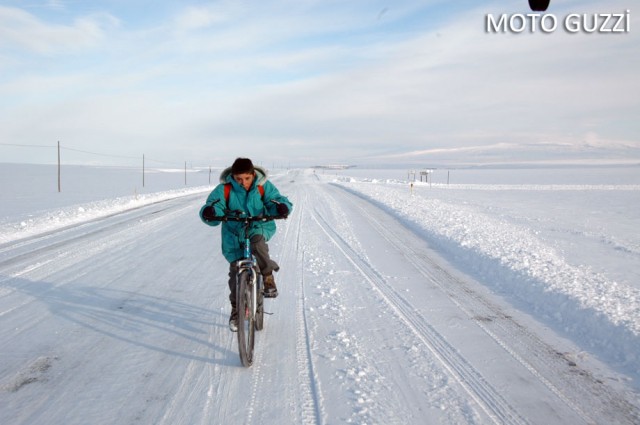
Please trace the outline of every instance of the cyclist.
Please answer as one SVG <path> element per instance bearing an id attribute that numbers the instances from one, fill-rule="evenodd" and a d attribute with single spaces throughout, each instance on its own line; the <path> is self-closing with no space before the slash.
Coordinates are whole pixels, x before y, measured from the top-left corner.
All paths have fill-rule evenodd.
<path id="1" fill-rule="evenodd" d="M 211 226 L 216 226 L 222 223 L 212 218 L 226 215 L 227 211 L 240 211 L 250 216 L 271 215 L 286 215 L 290 213 L 293 206 L 286 196 L 281 195 L 276 186 L 267 179 L 267 173 L 262 167 L 254 166 L 249 158 L 237 158 L 231 167 L 224 170 L 220 176 L 221 183 L 213 189 L 199 213 L 203 222 Z M 263 276 L 264 288 L 264 297 L 276 298 L 278 293 L 273 274 L 279 270 L 278 264 L 270 258 L 267 242 L 276 233 L 276 225 L 274 221 L 254 223 L 250 230 L 251 251 L 255 256 Z M 230 331 L 237 331 L 236 286 L 237 260 L 243 257 L 241 223 L 224 221 L 222 225 L 222 254 L 230 263 L 228 284 L 230 291 L 229 297 L 232 309 L 229 321 Z"/>

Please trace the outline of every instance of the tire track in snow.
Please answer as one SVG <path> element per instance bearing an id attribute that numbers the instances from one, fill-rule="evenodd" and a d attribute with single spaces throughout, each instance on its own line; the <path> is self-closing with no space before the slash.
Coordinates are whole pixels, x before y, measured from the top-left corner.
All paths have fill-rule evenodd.
<path id="1" fill-rule="evenodd" d="M 483 324 L 483 318 L 500 318 L 500 324 L 507 320 L 505 315 L 490 308 L 485 304 L 481 312 L 476 308 L 474 312 L 465 306 L 480 301 L 477 297 L 473 297 L 469 291 L 460 291 L 449 297 L 459 309 L 465 313 L 478 326 L 519 363 L 527 369 L 559 398 L 573 410 L 587 423 L 592 423 L 591 418 L 575 404 L 568 399 L 560 390 L 549 381 L 521 356 L 516 353 L 509 345 Z M 419 254 L 402 242 L 384 227 L 366 210 L 360 208 L 361 212 L 369 221 L 378 232 L 382 236 L 392 245 L 401 250 L 410 263 L 425 277 L 445 293 L 451 294 L 451 290 L 447 291 L 439 282 L 438 278 L 432 270 L 434 269 L 444 275 L 445 271 L 440 268 L 423 255 Z M 453 276 L 447 275 L 447 281 L 453 280 Z M 429 262 L 428 267 L 423 262 Z"/>
<path id="2" fill-rule="evenodd" d="M 21 276 L 54 261 L 58 264 L 61 258 L 81 259 L 94 255 L 126 240 L 133 240 L 132 233 L 141 231 L 155 224 L 157 220 L 166 220 L 192 207 L 190 203 L 184 204 L 184 201 L 191 201 L 191 198 L 181 199 L 179 204 L 175 199 L 152 204 L 71 226 L 66 227 L 40 235 L 4 244 L 0 250 L 0 275 L 5 276 L 1 282 L 14 277 Z M 160 203 L 164 208 L 157 209 Z M 88 241 L 92 249 L 87 248 Z"/>
<path id="3" fill-rule="evenodd" d="M 101 253 L 115 248 L 122 249 L 125 244 L 135 243 L 136 235 L 146 231 L 162 221 L 170 220 L 191 207 L 175 200 L 163 201 L 163 209 L 149 212 L 152 208 L 158 209 L 158 204 L 154 204 L 93 221 L 54 232 L 49 233 L 45 236 L 9 244 L 4 247 L 19 246 L 17 253 L 7 249 L 0 261 L 0 284 L 11 281 L 16 278 L 27 279 L 34 281 L 42 280 L 56 271 L 62 270 Z M 34 297 L 12 302 L 11 297 L 18 293 L 20 288 L 7 285 L 0 293 L 0 318 L 35 302 Z M 58 288 L 61 284 L 43 290 L 42 295 Z"/>
<path id="4" fill-rule="evenodd" d="M 249 424 L 253 423 L 253 419 L 259 393 L 259 388 L 262 387 L 263 379 L 262 357 L 260 348 L 258 345 L 258 339 L 256 335 L 255 346 L 253 356 L 254 354 L 253 364 L 248 372 L 251 372 L 251 389 L 248 395 L 248 402 L 246 408 L 246 418 L 245 423 Z M 237 342 L 237 334 L 235 334 L 236 340 Z"/>
<path id="5" fill-rule="evenodd" d="M 208 344 L 200 327 L 205 321 L 214 320 L 206 308 L 196 307 L 197 302 L 181 302 L 172 298 L 174 282 L 130 277 L 126 267 L 137 266 L 132 258 L 151 259 L 155 252 L 163 258 L 174 258 L 176 235 L 186 227 L 173 225 L 174 232 L 161 232 L 161 228 L 171 223 L 184 223 L 183 216 L 188 214 L 193 223 L 193 204 L 167 214 L 154 214 L 152 220 L 144 220 L 124 232 L 115 226 L 112 235 L 97 235 L 84 241 L 83 245 L 65 246 L 61 251 L 86 257 L 96 244 L 104 248 L 96 252 L 98 257 L 63 259 L 34 273 L 30 277 L 54 274 L 50 280 L 52 288 L 38 292 L 43 306 L 28 310 L 31 317 L 59 319 L 62 326 L 53 328 L 60 338 L 50 343 L 62 360 L 54 378 L 80 385 L 54 387 L 62 391 L 52 391 L 46 412 L 37 412 L 55 422 L 82 423 L 103 421 L 83 418 L 77 409 L 115 415 L 120 418 L 108 417 L 120 423 L 157 423 L 165 415 L 173 417 L 164 423 L 178 424 L 199 424 L 199 412 L 205 404 L 205 395 L 212 376 L 207 372 L 213 364 L 210 360 L 212 350 L 220 351 L 215 344 Z M 105 387 L 105 397 L 102 403 L 87 402 L 92 391 L 100 392 L 101 384 Z M 107 382 L 117 383 L 119 375 L 125 384 L 129 379 L 132 384 L 115 390 Z M 102 269 L 111 279 L 92 281 L 90 277 L 102 273 Z M 122 365 L 131 367 L 144 356 L 139 367 L 124 373 Z M 81 401 L 77 407 L 72 397 L 64 394 L 77 392 Z M 16 336 L 29 335 L 22 325 L 14 331 Z M 193 267 L 174 266 L 186 272 L 183 276 L 190 277 Z M 39 351 L 39 342 L 24 346 Z M 199 290 L 207 290 L 201 280 L 195 284 Z M 66 348 L 64 341 L 73 343 L 74 350 Z M 70 417 L 61 422 L 67 409 Z M 222 338 L 219 339 L 225 361 Z M 133 379 L 131 372 L 142 375 Z M 19 291 L 29 295 L 36 293 L 25 291 Z M 69 404 L 56 402 L 66 399 Z M 210 323 L 203 327 L 214 328 Z M 87 383 L 89 376 L 94 383 Z"/>
<path id="6" fill-rule="evenodd" d="M 323 217 L 317 208 L 312 216 L 313 219 L 349 262 L 354 266 L 379 294 L 405 324 L 426 346 L 457 381 L 496 424 L 526 424 L 527 422 L 486 380 L 457 350 L 422 317 L 416 313 L 414 308 L 410 305 L 378 273 L 351 248 Z"/>
<path id="7" fill-rule="evenodd" d="M 303 214 L 306 214 L 306 207 L 307 201 L 305 193 L 305 197 L 300 204 L 300 208 L 298 212 L 298 223 L 296 229 L 296 244 L 297 262 L 300 266 L 296 272 L 299 278 L 300 291 L 300 295 L 297 300 L 296 305 L 297 339 L 296 340 L 297 364 L 299 375 L 304 382 L 307 393 L 303 401 L 303 424 L 316 424 L 320 425 L 323 423 L 322 419 L 320 391 L 313 360 L 311 334 L 307 312 L 304 276 L 303 269 L 305 262 L 305 252 L 300 245 L 301 225 Z"/>
<path id="8" fill-rule="evenodd" d="M 226 322 L 222 324 L 214 323 L 213 318 L 212 323 L 207 326 L 208 344 L 199 344 L 193 352 L 194 357 L 184 368 L 185 372 L 180 380 L 176 382 L 175 389 L 167 403 L 164 411 L 160 420 L 155 422 L 159 425 L 177 425 L 208 424 L 213 423 L 222 418 L 227 418 L 235 414 L 233 403 L 229 404 L 222 396 L 229 392 L 228 387 L 234 388 L 238 385 L 236 377 L 237 367 L 226 355 L 237 353 L 237 338 L 227 330 Z M 217 343 L 222 344 L 222 340 L 224 344 L 219 351 L 225 357 L 212 356 L 211 347 Z"/>
<path id="9" fill-rule="evenodd" d="M 296 400 L 288 417 L 292 422 L 308 425 L 316 425 L 323 424 L 322 401 L 316 377 L 311 349 L 312 345 L 312 335 L 306 318 L 303 281 L 302 282 L 304 254 L 300 245 L 303 217 L 306 213 L 306 194 L 300 189 L 292 193 L 300 196 L 295 199 L 291 198 L 295 205 L 293 213 L 288 220 L 278 222 L 279 232 L 277 242 L 269 246 L 277 252 L 273 257 L 277 260 L 282 269 L 277 280 L 281 282 L 281 294 L 275 302 L 286 303 L 286 308 L 294 308 L 295 326 L 287 334 L 294 338 L 291 362 L 291 366 L 297 370 L 294 388 L 287 389 L 287 393 Z M 269 387 L 275 381 L 288 376 L 274 376 L 272 365 L 264 365 L 268 361 L 273 361 L 274 350 L 281 349 L 276 338 L 282 338 L 282 333 L 276 330 L 277 323 L 269 316 L 265 316 L 265 329 L 256 334 L 255 358 L 252 367 L 245 370 L 241 370 L 239 374 L 251 374 L 247 377 L 250 388 L 246 393 L 247 403 L 244 407 L 242 423 L 249 424 L 262 424 L 273 420 L 272 414 L 274 393 Z M 237 346 L 232 349 L 237 353 Z M 287 385 L 287 382 L 279 384 Z"/>
<path id="10" fill-rule="evenodd" d="M 480 296 L 437 264 L 424 253 L 419 252 L 403 239 L 381 223 L 388 215 L 366 199 L 358 198 L 372 208 L 364 208 L 362 204 L 355 202 L 350 198 L 351 204 L 387 242 L 400 251 L 410 264 L 430 282 L 436 286 L 469 318 L 526 370 L 587 424 L 612 421 L 616 423 L 633 423 L 638 414 L 635 408 L 589 373 L 576 367 L 575 363 L 542 341 L 537 336 L 505 314 L 501 309 Z M 455 282 L 455 284 L 444 286 L 439 282 Z M 600 395 L 594 398 L 593 394 Z"/>
<path id="11" fill-rule="evenodd" d="M 303 218 L 306 213 L 306 195 L 303 191 L 297 190 L 298 197 L 295 201 L 295 210 L 286 223 L 286 227 L 282 221 L 283 233 L 278 252 L 277 259 L 283 269 L 281 273 L 289 273 L 290 278 L 285 274 L 281 275 L 283 285 L 289 284 L 287 293 L 282 292 L 280 301 L 285 302 L 285 297 L 290 295 L 295 299 L 289 300 L 287 304 L 294 308 L 295 326 L 290 336 L 295 336 L 294 346 L 295 368 L 297 369 L 296 390 L 291 392 L 297 401 L 295 405 L 299 407 L 292 413 L 300 416 L 292 416 L 296 423 L 311 425 L 322 424 L 322 404 L 314 369 L 313 358 L 311 350 L 311 332 L 308 326 L 305 309 L 304 298 L 303 265 L 304 255 L 300 245 L 301 233 Z M 254 370 L 253 382 L 256 390 L 264 387 L 265 377 L 260 372 L 261 352 L 269 347 L 275 347 L 263 338 L 256 340 L 257 357 L 253 367 L 258 366 L 258 371 Z M 269 320 L 265 320 L 265 329 L 270 338 L 281 336 L 272 332 Z M 247 423 L 262 423 L 260 414 L 249 416 Z M 259 408 L 264 399 L 253 400 L 251 409 Z"/>
<path id="12" fill-rule="evenodd" d="M 309 309 L 305 311 L 313 346 L 316 370 L 327 382 L 328 391 L 324 392 L 322 400 L 331 418 L 322 417 L 326 422 L 340 418 L 340 423 L 374 423 L 397 424 L 414 423 L 423 413 L 421 407 L 408 409 L 406 403 L 419 404 L 423 399 L 414 395 L 416 388 L 407 389 L 403 380 L 414 373 L 408 372 L 414 363 L 408 363 L 406 369 L 398 371 L 395 356 L 393 360 L 387 356 L 388 340 L 376 332 L 380 317 L 377 313 L 349 307 L 362 290 L 368 291 L 367 282 L 357 279 L 358 274 L 343 257 L 313 219 L 311 209 L 304 217 L 305 238 L 302 242 L 304 246 L 304 261 L 305 293 L 310 295 L 304 301 Z M 326 208 L 338 232 L 350 234 L 350 221 L 343 208 L 316 186 L 308 192 L 312 203 Z M 338 262 L 349 270 L 335 273 Z M 379 298 L 374 293 L 372 301 L 379 303 Z M 358 241 L 354 239 L 349 241 L 358 247 Z M 377 323 L 371 329 L 370 318 Z M 396 335 L 387 335 L 396 341 Z"/>

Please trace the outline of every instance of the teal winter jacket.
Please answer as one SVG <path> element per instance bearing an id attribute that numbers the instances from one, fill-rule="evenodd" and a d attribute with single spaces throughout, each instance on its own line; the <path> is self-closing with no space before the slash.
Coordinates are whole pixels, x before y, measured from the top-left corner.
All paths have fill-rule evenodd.
<path id="1" fill-rule="evenodd" d="M 277 215 L 275 201 L 288 205 L 289 215 L 294 207 L 287 197 L 281 195 L 275 185 L 268 180 L 266 171 L 260 167 L 255 167 L 256 176 L 252 185 L 248 191 L 234 180 L 229 167 L 220 174 L 220 184 L 213 189 L 199 213 L 201 219 L 206 225 L 217 226 L 222 223 L 222 252 L 227 261 L 232 262 L 242 257 L 244 253 L 241 245 L 244 241 L 242 233 L 242 223 L 213 221 L 206 220 L 203 216 L 204 209 L 210 206 L 215 212 L 215 216 L 223 216 L 227 210 L 236 211 L 242 211 L 250 216 L 270 215 Z M 254 222 L 250 230 L 250 237 L 260 233 L 267 241 L 275 234 L 276 228 L 275 220 L 266 222 Z M 225 199 L 224 188 L 226 183 L 231 183 L 228 205 Z M 264 186 L 264 197 L 260 193 L 258 185 Z"/>

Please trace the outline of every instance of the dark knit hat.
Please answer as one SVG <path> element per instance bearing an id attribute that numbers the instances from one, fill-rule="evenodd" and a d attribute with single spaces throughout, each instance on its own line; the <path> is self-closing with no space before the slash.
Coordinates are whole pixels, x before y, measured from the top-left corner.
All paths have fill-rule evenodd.
<path id="1" fill-rule="evenodd" d="M 231 168 L 232 175 L 235 175 L 247 173 L 254 173 L 254 167 L 251 160 L 247 158 L 237 158 L 234 162 Z"/>

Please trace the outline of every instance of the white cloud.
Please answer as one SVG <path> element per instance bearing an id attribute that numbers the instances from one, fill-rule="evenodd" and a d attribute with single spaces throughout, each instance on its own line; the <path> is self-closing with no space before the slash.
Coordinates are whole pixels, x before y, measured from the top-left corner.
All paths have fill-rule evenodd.
<path id="1" fill-rule="evenodd" d="M 72 25 L 62 25 L 48 23 L 25 11 L 20 9 L 0 6 L 0 46 L 18 46 L 37 53 L 46 54 L 75 50 L 93 46 L 103 40 L 105 36 L 105 29 L 118 25 L 118 20 L 109 14 L 102 13 L 75 19 Z"/>
<path id="2" fill-rule="evenodd" d="M 183 31 L 194 30 L 209 27 L 215 24 L 225 22 L 228 18 L 224 12 L 218 8 L 201 6 L 199 7 L 191 6 L 193 7 L 188 7 L 177 16 L 175 20 L 176 29 L 179 31 Z"/>

